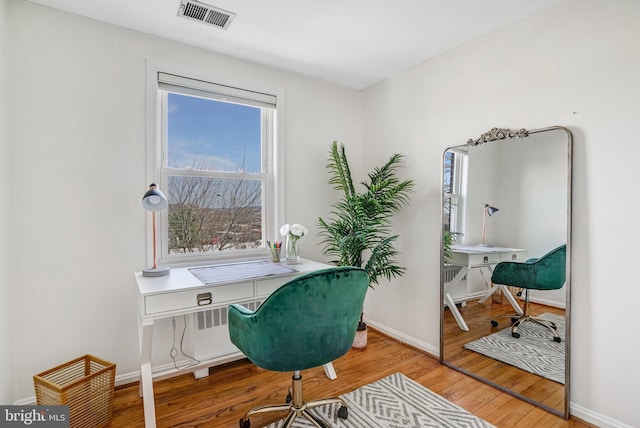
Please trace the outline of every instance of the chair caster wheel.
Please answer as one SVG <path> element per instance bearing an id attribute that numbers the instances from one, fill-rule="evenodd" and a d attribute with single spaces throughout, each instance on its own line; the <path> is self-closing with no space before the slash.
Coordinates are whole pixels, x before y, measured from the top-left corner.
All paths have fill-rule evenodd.
<path id="1" fill-rule="evenodd" d="M 250 428 L 250 420 L 248 419 L 240 419 L 239 422 L 239 427 L 242 428 Z"/>
<path id="2" fill-rule="evenodd" d="M 285 401 L 288 405 L 292 400 L 292 396 L 291 393 L 288 393 L 285 399 Z"/>
<path id="3" fill-rule="evenodd" d="M 493 320 L 491 320 L 491 325 L 494 327 L 496 327 L 500 324 L 497 321 Z"/>
<path id="4" fill-rule="evenodd" d="M 341 406 L 339 409 L 337 414 L 339 418 L 343 419 L 347 419 L 348 417 L 348 408 L 344 406 Z"/>
<path id="5" fill-rule="evenodd" d="M 561 341 L 561 338 L 559 337 L 554 337 L 553 340 L 558 343 L 562 342 Z"/>
<path id="6" fill-rule="evenodd" d="M 512 337 L 516 338 L 520 338 L 520 333 L 516 332 L 512 332 Z"/>

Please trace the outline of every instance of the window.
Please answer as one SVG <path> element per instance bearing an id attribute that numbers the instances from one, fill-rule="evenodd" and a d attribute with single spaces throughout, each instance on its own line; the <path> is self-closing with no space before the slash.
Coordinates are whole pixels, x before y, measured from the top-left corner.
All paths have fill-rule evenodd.
<path id="1" fill-rule="evenodd" d="M 445 152 L 444 159 L 443 186 L 444 200 L 444 230 L 460 234 L 464 234 L 464 219 L 463 217 L 465 200 L 464 195 L 466 191 L 464 183 L 466 183 L 466 164 L 467 154 L 456 152 L 450 149 Z"/>
<path id="2" fill-rule="evenodd" d="M 267 236 L 275 236 L 277 209 L 275 142 L 276 96 L 184 77 L 158 71 L 157 78 L 158 107 L 155 149 L 160 151 L 157 171 L 161 188 L 169 201 L 168 209 L 162 212 L 160 223 L 161 263 L 168 263 L 188 260 L 227 257 L 241 258 L 250 256 L 264 248 Z"/>

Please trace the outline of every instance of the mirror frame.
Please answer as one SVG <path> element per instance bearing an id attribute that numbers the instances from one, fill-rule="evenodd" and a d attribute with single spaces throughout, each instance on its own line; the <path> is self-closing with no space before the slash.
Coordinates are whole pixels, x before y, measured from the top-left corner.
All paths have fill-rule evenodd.
<path id="1" fill-rule="evenodd" d="M 470 139 L 465 143 L 447 147 L 443 152 L 441 166 L 444 166 L 444 156 L 448 150 L 465 144 L 469 147 L 506 139 L 527 138 L 532 135 L 550 131 L 563 131 L 567 137 L 567 230 L 566 285 L 565 316 L 566 320 L 565 341 L 566 348 L 565 357 L 564 407 L 563 411 L 548 406 L 529 397 L 525 396 L 506 387 L 446 361 L 444 353 L 444 316 L 445 312 L 444 267 L 445 262 L 444 255 L 444 210 L 445 204 L 444 191 L 444 167 L 441 171 L 441 227 L 440 250 L 440 339 L 439 360 L 441 364 L 472 377 L 497 389 L 566 419 L 570 417 L 570 379 L 571 343 L 571 276 L 572 208 L 572 175 L 573 137 L 571 132 L 568 128 L 560 126 L 553 126 L 549 127 L 529 130 L 523 128 L 516 130 L 505 128 L 493 128 L 476 139 Z"/>

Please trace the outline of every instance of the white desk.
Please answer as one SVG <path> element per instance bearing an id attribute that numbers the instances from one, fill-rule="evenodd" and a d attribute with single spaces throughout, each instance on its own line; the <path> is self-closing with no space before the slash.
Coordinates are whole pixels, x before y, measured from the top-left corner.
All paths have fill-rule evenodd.
<path id="1" fill-rule="evenodd" d="M 175 368 L 158 372 L 152 370 L 151 362 L 154 321 L 180 315 L 191 314 L 210 309 L 226 307 L 232 303 L 243 303 L 266 297 L 286 282 L 304 273 L 327 268 L 331 266 L 303 259 L 301 264 L 293 265 L 284 265 L 296 271 L 266 276 L 247 278 L 235 278 L 229 282 L 220 278 L 214 283 L 204 284 L 187 268 L 173 268 L 169 275 L 161 277 L 144 277 L 141 272 L 134 273 L 138 291 L 138 307 L 140 354 L 140 393 L 143 398 L 145 421 L 145 428 L 156 427 L 153 380 L 191 371 L 195 373 L 211 366 L 242 358 L 243 354 L 237 350 L 218 355 L 182 370 Z M 332 363 L 324 365 L 325 374 L 332 379 L 337 378 Z"/>
<path id="2" fill-rule="evenodd" d="M 490 280 L 493 271 L 492 266 L 502 261 L 523 261 L 526 257 L 526 250 L 513 248 L 503 247 L 479 246 L 452 246 L 451 250 L 453 255 L 448 264 L 461 266 L 462 268 L 456 275 L 451 282 L 445 284 L 445 303 L 450 309 L 460 329 L 466 331 L 470 331 L 467 325 L 455 304 L 454 300 L 451 295 L 450 290 L 457 286 L 469 271 L 471 269 L 479 269 L 487 288 L 486 292 L 478 303 L 483 303 L 499 289 L 501 289 L 504 295 L 517 313 L 522 315 L 522 310 L 515 299 L 504 285 L 500 284 L 492 284 Z M 488 280 L 485 274 L 486 271 L 489 275 Z"/>

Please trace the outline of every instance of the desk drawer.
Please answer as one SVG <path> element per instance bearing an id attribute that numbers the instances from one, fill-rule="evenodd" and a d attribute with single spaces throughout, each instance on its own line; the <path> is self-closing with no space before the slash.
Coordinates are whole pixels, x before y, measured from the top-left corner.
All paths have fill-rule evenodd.
<path id="1" fill-rule="evenodd" d="M 253 297 L 253 281 L 248 281 L 229 285 L 205 287 L 179 292 L 145 296 L 145 314 L 148 315 L 166 312 L 178 311 L 193 308 L 204 307 L 225 302 L 249 298 Z"/>
<path id="2" fill-rule="evenodd" d="M 300 275 L 301 274 L 287 276 L 256 281 L 256 296 L 268 296 L 284 284 L 289 281 Z"/>
<path id="3" fill-rule="evenodd" d="M 526 252 L 522 251 L 518 251 L 520 252 L 502 253 L 501 256 L 501 261 L 524 261 L 526 258 Z"/>
<path id="4" fill-rule="evenodd" d="M 469 254 L 469 266 L 479 265 L 486 264 L 493 264 L 497 263 L 501 261 L 500 254 L 498 253 L 488 253 L 484 254 Z"/>

